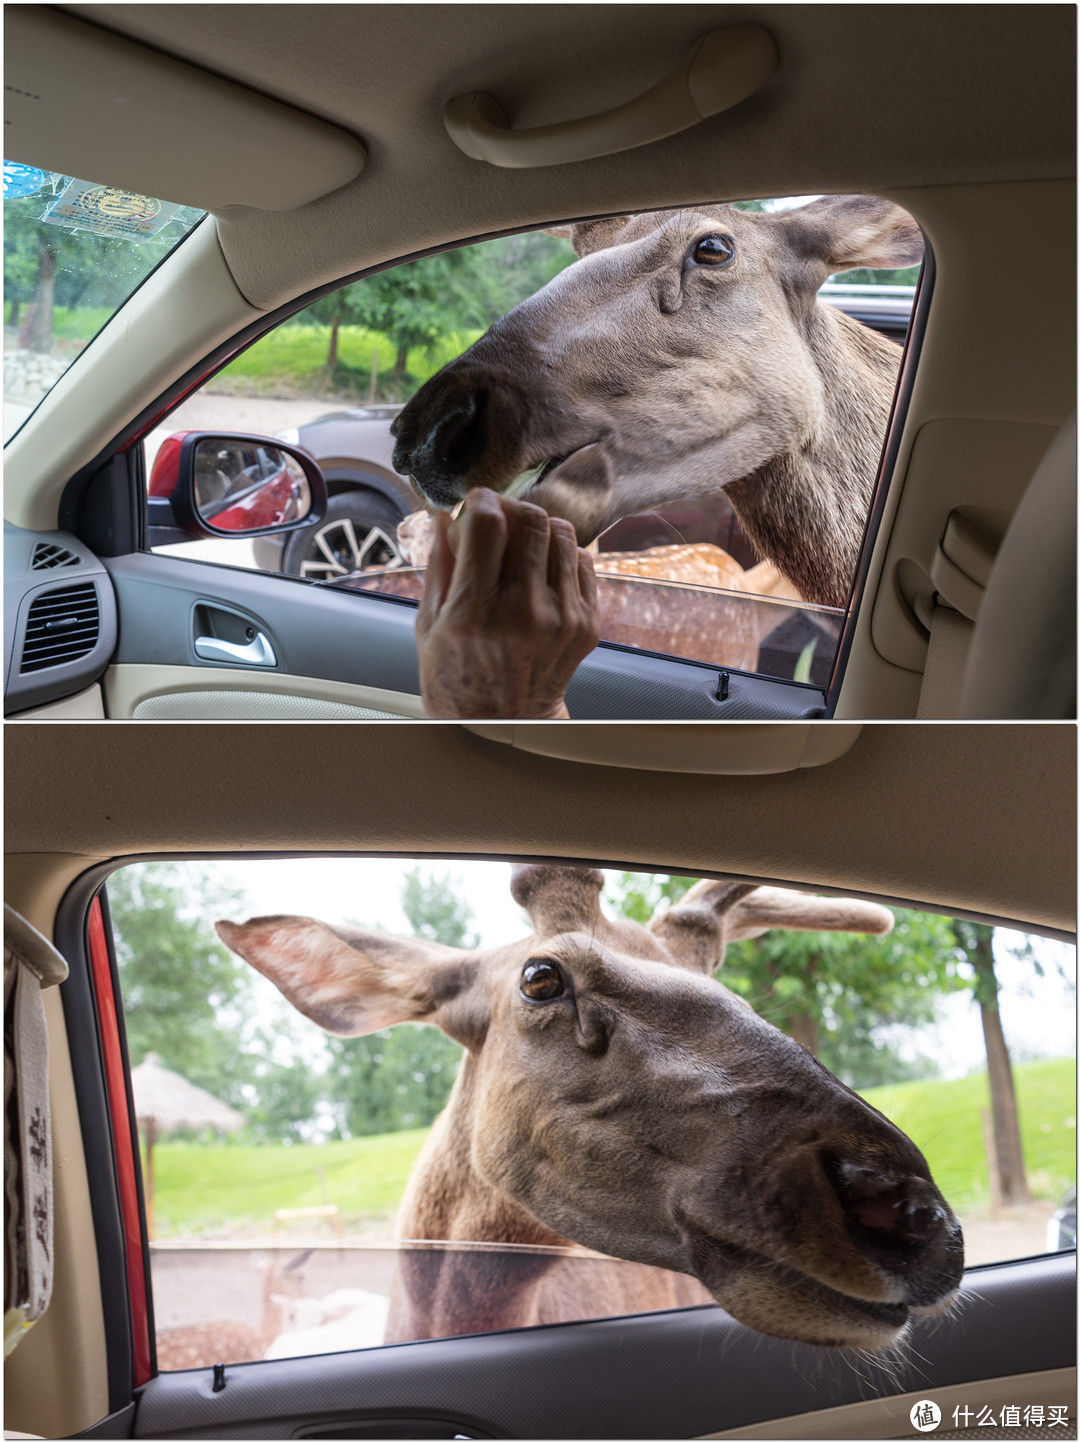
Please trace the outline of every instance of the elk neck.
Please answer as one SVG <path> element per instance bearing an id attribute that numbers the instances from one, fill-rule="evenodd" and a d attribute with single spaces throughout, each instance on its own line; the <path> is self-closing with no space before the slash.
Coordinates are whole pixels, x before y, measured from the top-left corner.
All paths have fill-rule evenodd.
<path id="1" fill-rule="evenodd" d="M 807 602 L 843 608 L 854 577 L 902 351 L 896 344 L 819 302 L 807 318 L 805 337 L 823 382 L 824 416 L 798 448 L 776 455 L 757 470 L 725 487 L 744 529 L 760 553 L 774 562 Z"/>

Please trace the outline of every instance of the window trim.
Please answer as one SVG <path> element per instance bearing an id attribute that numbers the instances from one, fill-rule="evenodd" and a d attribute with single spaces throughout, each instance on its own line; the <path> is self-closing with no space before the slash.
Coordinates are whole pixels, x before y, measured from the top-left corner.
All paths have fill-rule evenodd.
<path id="1" fill-rule="evenodd" d="M 662 863 L 498 852 L 487 853 L 411 850 L 206 851 L 125 854 L 92 866 L 71 884 L 56 910 L 55 943 L 69 965 L 69 977 L 60 987 L 76 1094 L 94 1227 L 105 1330 L 110 1415 L 129 1406 L 136 1385 L 129 1284 L 117 1173 L 115 1138 L 107 1097 L 99 1015 L 93 990 L 88 928 L 93 903 L 99 898 L 108 947 L 110 974 L 133 1140 L 137 1197 L 141 1229 L 146 1325 L 148 1330 L 151 1378 L 185 1376 L 181 1373 L 158 1374 L 151 1265 L 142 1170 L 123 1010 L 106 889 L 109 876 L 127 866 L 160 862 L 250 861 L 333 857 L 352 860 L 397 859 L 404 861 L 476 861 L 600 867 L 611 870 L 738 880 L 761 885 L 794 885 L 792 879 L 673 868 Z M 847 896 L 1018 930 L 1076 946 L 1077 935 L 1059 929 L 1035 928 L 1029 923 L 954 907 L 936 907 L 914 900 L 813 884 L 822 895 Z M 1045 1253 L 976 1267 L 996 1268 L 1065 1255 Z M 594 1319 L 551 1327 L 586 1326 L 613 1319 Z"/>

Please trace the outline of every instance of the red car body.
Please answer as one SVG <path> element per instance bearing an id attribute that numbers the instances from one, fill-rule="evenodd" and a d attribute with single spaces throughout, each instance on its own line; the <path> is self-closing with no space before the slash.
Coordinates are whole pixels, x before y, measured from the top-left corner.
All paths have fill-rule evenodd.
<path id="1" fill-rule="evenodd" d="M 276 468 L 276 475 L 268 458 L 258 454 L 267 448 L 251 446 L 250 471 L 261 470 L 261 475 L 253 476 L 249 488 L 239 491 L 233 504 L 205 514 L 205 519 L 217 530 L 244 532 L 284 524 L 295 517 L 297 504 L 300 499 L 298 482 L 284 461 Z M 148 484 L 148 495 L 168 499 L 177 485 L 181 445 L 190 431 L 179 431 L 168 436 L 157 451 Z"/>

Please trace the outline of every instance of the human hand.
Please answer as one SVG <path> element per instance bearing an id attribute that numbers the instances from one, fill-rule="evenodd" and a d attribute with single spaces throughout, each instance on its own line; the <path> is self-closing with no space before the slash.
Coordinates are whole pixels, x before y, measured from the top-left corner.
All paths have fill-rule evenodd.
<path id="1" fill-rule="evenodd" d="M 480 487 L 469 492 L 463 516 L 453 526 L 442 512 L 435 518 L 436 534 L 417 618 L 417 634 L 422 700 L 429 717 L 566 719 L 565 690 L 578 664 L 599 642 L 599 616 L 592 558 L 578 547 L 572 525 L 527 502 L 509 500 Z"/>

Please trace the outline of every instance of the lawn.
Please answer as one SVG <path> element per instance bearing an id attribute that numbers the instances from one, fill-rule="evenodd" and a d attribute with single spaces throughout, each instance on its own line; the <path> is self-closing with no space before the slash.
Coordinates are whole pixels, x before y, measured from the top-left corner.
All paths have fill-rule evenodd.
<path id="1" fill-rule="evenodd" d="M 369 387 L 373 354 L 377 354 L 377 367 L 380 398 L 404 400 L 442 366 L 468 348 L 481 332 L 450 333 L 429 353 L 421 347 L 408 353 L 408 378 L 392 373 L 396 358 L 395 345 L 384 336 L 358 326 L 341 326 L 338 335 L 338 366 L 332 378 L 326 375 L 325 368 L 330 336 L 330 327 L 311 323 L 284 324 L 255 343 L 219 373 L 238 392 L 246 381 L 261 392 L 275 386 L 288 394 L 322 394 L 335 389 L 366 394 Z M 386 397 L 387 386 L 394 396 Z"/>
<path id="2" fill-rule="evenodd" d="M 427 1131 L 420 1129 L 318 1145 L 256 1146 L 233 1144 L 160 1143 L 155 1149 L 156 1236 L 269 1230 L 276 1208 L 314 1206 L 328 1200 L 340 1206 L 349 1230 L 388 1226 Z M 871 1089 L 864 1096 L 908 1133 L 926 1155 L 935 1178 L 952 1205 L 960 1211 L 986 1203 L 988 1192 L 980 1110 L 990 1104 L 985 1073 L 946 1082 L 921 1082 Z M 1029 1182 L 1035 1195 L 1057 1200 L 1075 1178 L 1075 1060 L 1059 1059 L 1018 1066 L 1015 1072 Z"/>
<path id="3" fill-rule="evenodd" d="M 482 333 L 478 330 L 447 333 L 429 353 L 421 346 L 408 353 L 407 377 L 393 372 L 397 349 L 387 337 L 358 326 L 341 326 L 338 337 L 338 367 L 331 377 L 325 371 L 331 329 L 327 325 L 299 321 L 281 325 L 248 348 L 220 372 L 213 385 L 237 394 L 280 394 L 284 396 L 339 396 L 354 401 L 368 398 L 373 354 L 377 354 L 378 399 L 406 401 L 431 375 L 470 346 Z M 54 307 L 54 334 L 58 342 L 90 341 L 111 316 L 110 307 L 82 307 L 73 309 Z M 10 314 L 10 302 L 5 308 L 5 324 Z"/>
<path id="4" fill-rule="evenodd" d="M 317 1145 L 259 1146 L 183 1142 L 161 1143 L 154 1148 L 155 1192 L 155 1236 L 160 1237 L 272 1228 L 274 1209 L 322 1205 L 327 1200 L 339 1206 L 349 1230 L 391 1221 L 406 1181 L 427 1134 L 426 1128 Z"/>

